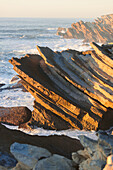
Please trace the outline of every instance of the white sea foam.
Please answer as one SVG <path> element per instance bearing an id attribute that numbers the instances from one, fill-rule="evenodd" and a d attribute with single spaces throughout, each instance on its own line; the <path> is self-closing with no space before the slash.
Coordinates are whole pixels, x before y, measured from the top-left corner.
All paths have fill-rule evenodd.
<path id="1" fill-rule="evenodd" d="M 84 135 L 92 139 L 97 140 L 98 138 L 98 136 L 97 136 L 95 131 L 90 131 L 80 130 L 82 131 L 78 130 L 71 130 L 73 129 L 65 130 L 58 131 L 54 130 L 46 130 L 42 128 L 38 128 L 31 130 L 24 129 L 22 128 L 17 127 L 19 126 L 15 126 L 7 125 L 2 123 L 4 126 L 10 129 L 15 130 L 19 130 L 27 134 L 32 135 L 44 136 L 57 135 L 63 135 L 73 138 L 79 139 L 78 136 L 80 135 Z"/>
<path id="2" fill-rule="evenodd" d="M 24 92 L 20 89 L 13 89 L 9 90 L 2 90 L 0 93 L 0 106 L 3 107 L 11 107 L 22 106 L 26 106 L 31 110 L 33 110 L 33 103 L 34 99 L 32 95 L 28 92 Z"/>
<path id="3" fill-rule="evenodd" d="M 52 31 L 50 30 L 54 31 L 52 30 L 57 30 L 57 28 L 48 28 L 46 29 Z"/>

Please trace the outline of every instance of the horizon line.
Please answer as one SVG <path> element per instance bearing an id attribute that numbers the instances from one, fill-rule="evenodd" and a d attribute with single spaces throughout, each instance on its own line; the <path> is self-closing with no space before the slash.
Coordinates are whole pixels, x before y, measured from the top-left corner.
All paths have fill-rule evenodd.
<path id="1" fill-rule="evenodd" d="M 77 19 L 82 18 L 86 19 L 89 18 L 95 18 L 93 17 L 0 17 L 1 18 L 15 18 L 13 19 L 18 18 L 30 18 L 43 19 L 74 19 L 77 18 L 75 19 L 79 18 Z"/>

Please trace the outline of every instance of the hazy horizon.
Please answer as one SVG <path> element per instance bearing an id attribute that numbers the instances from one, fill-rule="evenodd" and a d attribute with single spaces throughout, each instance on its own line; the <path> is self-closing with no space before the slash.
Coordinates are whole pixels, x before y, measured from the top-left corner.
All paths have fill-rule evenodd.
<path id="1" fill-rule="evenodd" d="M 0 5 L 0 18 L 43 18 L 94 18 L 99 17 L 102 15 L 112 14 L 113 12 L 113 0 L 97 0 L 93 1 L 89 0 L 78 0 L 80 1 L 74 0 L 50 0 L 23 0 L 25 1 L 21 0 L 0 0 L 1 4 Z"/>

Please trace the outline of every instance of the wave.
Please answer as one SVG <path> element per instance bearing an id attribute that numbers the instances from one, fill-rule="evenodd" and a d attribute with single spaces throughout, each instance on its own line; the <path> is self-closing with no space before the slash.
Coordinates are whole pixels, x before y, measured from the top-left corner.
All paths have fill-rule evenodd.
<path id="1" fill-rule="evenodd" d="M 57 30 L 57 28 L 47 28 L 47 30 L 54 31 L 52 30 Z"/>

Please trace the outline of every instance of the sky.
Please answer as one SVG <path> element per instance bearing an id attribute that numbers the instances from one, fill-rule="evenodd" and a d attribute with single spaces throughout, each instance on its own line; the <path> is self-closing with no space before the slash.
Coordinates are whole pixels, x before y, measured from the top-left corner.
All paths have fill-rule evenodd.
<path id="1" fill-rule="evenodd" d="M 0 17 L 25 17 L 48 18 L 94 18 L 99 17 L 102 15 L 104 15 L 113 13 L 113 0 L 0 0 Z"/>

